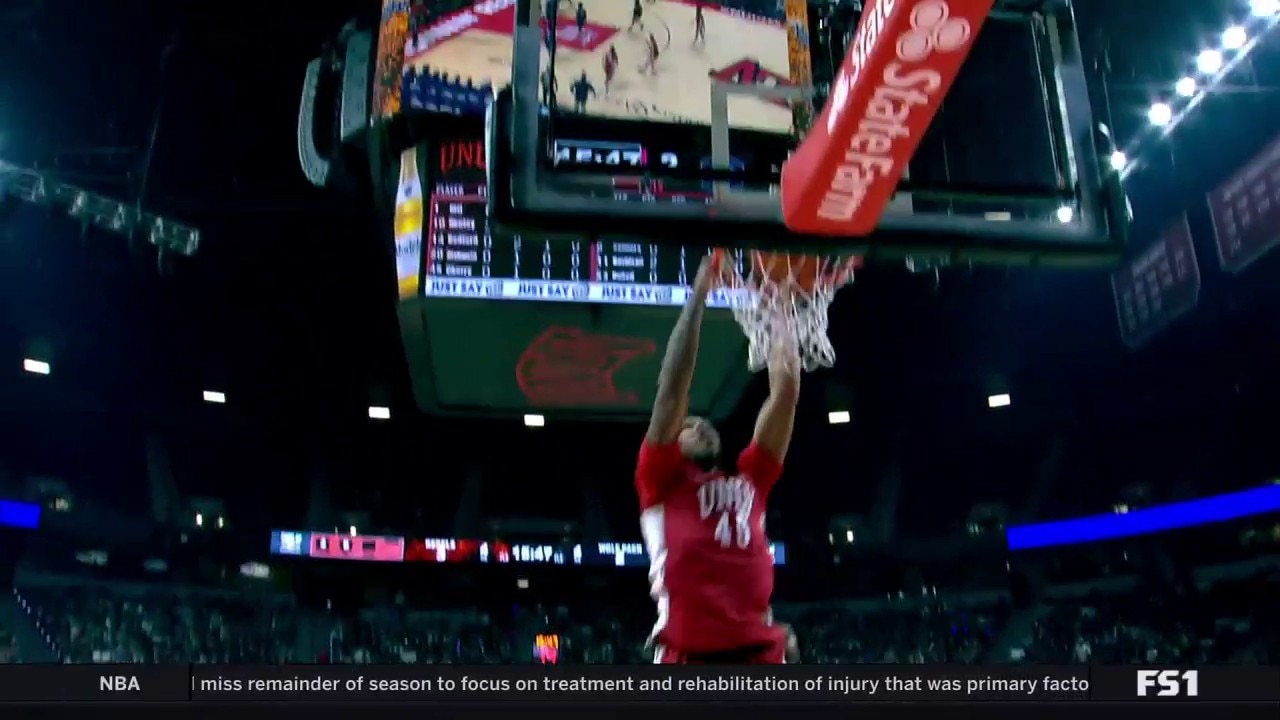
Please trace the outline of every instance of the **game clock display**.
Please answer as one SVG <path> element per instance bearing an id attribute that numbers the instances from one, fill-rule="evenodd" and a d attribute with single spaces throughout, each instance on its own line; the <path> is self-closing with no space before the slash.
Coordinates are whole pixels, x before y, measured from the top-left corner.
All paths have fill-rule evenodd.
<path id="1" fill-rule="evenodd" d="M 583 168 L 622 168 L 641 169 L 650 167 L 650 157 L 647 149 L 639 143 L 602 141 L 598 140 L 555 140 L 553 148 L 553 162 L 555 166 Z M 668 169 L 677 169 L 680 165 L 678 153 L 668 151 L 658 153 L 657 158 L 658 166 Z"/>

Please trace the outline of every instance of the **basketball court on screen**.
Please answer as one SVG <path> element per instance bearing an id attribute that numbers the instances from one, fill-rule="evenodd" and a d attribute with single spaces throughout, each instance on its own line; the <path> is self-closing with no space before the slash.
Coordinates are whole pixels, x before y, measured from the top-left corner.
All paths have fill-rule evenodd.
<path id="1" fill-rule="evenodd" d="M 570 86 L 585 71 L 597 94 L 587 105 L 589 114 L 611 117 L 710 124 L 710 76 L 726 79 L 740 69 L 751 79 L 759 62 L 761 77 L 788 84 L 789 68 L 786 31 L 782 24 L 706 9 L 706 41 L 694 44 L 694 4 L 672 0 L 644 1 L 644 30 L 630 30 L 632 3 L 627 0 L 584 0 L 588 21 L 585 33 L 594 36 L 590 42 L 574 42 L 576 2 L 561 0 L 557 55 L 558 103 L 566 108 L 573 105 Z M 407 53 L 406 65 L 497 87 L 509 84 L 512 64 L 511 26 L 515 16 L 512 8 L 501 19 L 502 31 L 495 31 L 496 21 L 481 23 L 420 53 Z M 789 130 L 792 120 L 789 107 L 750 97 L 730 97 L 729 118 L 734 127 L 781 132 Z M 616 47 L 621 62 L 607 95 L 602 61 L 610 46 Z M 655 76 L 641 72 L 646 59 L 646 40 L 652 32 L 661 51 Z"/>

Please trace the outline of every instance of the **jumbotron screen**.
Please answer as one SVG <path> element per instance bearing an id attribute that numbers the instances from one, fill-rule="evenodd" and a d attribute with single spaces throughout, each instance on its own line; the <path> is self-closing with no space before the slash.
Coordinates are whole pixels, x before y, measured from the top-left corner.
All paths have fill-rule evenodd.
<path id="1" fill-rule="evenodd" d="M 711 80 L 768 85 L 812 85 L 805 0 L 724 0 L 714 3 L 691 0 L 649 0 L 636 4 L 620 0 L 535 0 L 542 10 L 546 44 L 542 60 L 543 73 L 551 78 L 555 104 L 590 116 L 709 126 Z M 510 83 L 516 0 L 483 0 L 464 4 L 456 10 L 441 13 L 438 3 L 424 2 L 412 10 L 406 0 L 384 0 L 374 93 L 375 121 L 408 110 L 469 114 L 482 112 L 486 95 Z M 793 110 L 786 105 L 743 97 L 729 100 L 730 119 L 733 127 L 786 134 L 793 127 Z M 553 35 L 546 19 L 555 16 Z"/>
<path id="2" fill-rule="evenodd" d="M 422 152 L 408 149 L 403 156 L 396 208 L 396 254 L 401 299 L 418 296 L 498 300 L 573 302 L 680 307 L 684 304 L 700 261 L 714 249 L 704 242 L 675 246 L 621 236 L 601 236 L 589 239 L 581 236 L 514 232 L 490 225 L 486 207 L 486 165 L 483 141 L 478 137 L 444 140 L 431 151 L 432 173 L 418 171 Z M 601 165 L 643 157 L 648 152 L 644 144 L 583 140 L 557 143 L 583 163 L 589 154 Z M 724 296 L 715 293 L 707 300 L 710 308 L 727 308 Z M 692 152 L 663 151 L 672 162 L 693 157 Z M 616 193 L 630 193 L 625 180 L 618 178 Z M 702 194 L 695 189 L 686 195 Z"/>

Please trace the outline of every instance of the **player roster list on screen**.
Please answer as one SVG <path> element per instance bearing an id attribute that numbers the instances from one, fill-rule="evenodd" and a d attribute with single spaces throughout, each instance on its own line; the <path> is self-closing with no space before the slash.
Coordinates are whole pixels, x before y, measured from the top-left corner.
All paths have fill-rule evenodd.
<path id="1" fill-rule="evenodd" d="M 438 154 L 438 168 L 425 208 L 422 296 L 438 297 L 678 306 L 686 301 L 698 264 L 712 249 L 704 245 L 670 246 L 644 242 L 633 238 L 605 236 L 586 238 L 581 236 L 510 232 L 490 226 L 487 215 L 482 142 L 442 143 Z M 714 294 L 708 301 L 711 306 L 726 306 L 724 298 Z"/>

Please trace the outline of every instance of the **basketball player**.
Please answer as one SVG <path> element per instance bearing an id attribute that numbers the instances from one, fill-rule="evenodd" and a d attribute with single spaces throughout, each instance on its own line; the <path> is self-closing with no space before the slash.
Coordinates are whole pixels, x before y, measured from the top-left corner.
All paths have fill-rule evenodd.
<path id="1" fill-rule="evenodd" d="M 691 294 L 670 337 L 659 376 L 657 394 L 649 426 L 638 457 L 635 481 L 640 500 L 642 529 L 650 562 L 651 593 L 658 605 L 658 619 L 650 639 L 655 647 L 655 662 L 670 664 L 776 664 L 785 662 L 788 632 L 772 622 L 769 602 L 773 584 L 773 562 L 764 528 L 767 496 L 779 478 L 792 433 L 800 380 L 786 353 L 796 353 L 794 343 L 777 342 L 769 365 L 770 395 L 759 414 L 752 441 L 737 459 L 735 475 L 722 471 L 720 437 L 708 421 L 686 414 L 707 294 L 718 271 L 708 257 L 699 268 Z"/>
<path id="2" fill-rule="evenodd" d="M 657 70 L 656 63 L 660 54 L 660 52 L 656 38 L 653 33 L 650 33 L 647 41 L 647 56 L 645 64 L 641 68 L 641 73 L 647 72 L 652 75 L 657 75 Z"/>
<path id="3" fill-rule="evenodd" d="M 541 82 L 543 98 L 543 105 L 548 108 L 554 108 L 557 106 L 558 86 L 558 79 L 549 67 L 541 73 Z"/>
<path id="4" fill-rule="evenodd" d="M 631 22 L 628 28 L 628 32 L 637 27 L 642 30 L 644 30 L 644 24 L 642 19 L 643 15 L 643 8 L 640 0 L 633 0 L 633 13 Z"/>
<path id="5" fill-rule="evenodd" d="M 587 73 L 584 69 L 579 77 L 570 87 L 574 101 L 574 112 L 581 113 L 585 113 L 588 99 L 597 95 L 593 85 L 589 80 Z"/>
<path id="6" fill-rule="evenodd" d="M 705 45 L 706 40 L 705 31 L 706 30 L 705 23 L 704 8 L 700 1 L 696 6 L 695 15 L 695 32 L 693 44 L 696 45 L 700 42 Z"/>
<path id="7" fill-rule="evenodd" d="M 618 67 L 619 57 L 615 46 L 611 45 L 603 59 L 604 81 L 604 91 L 606 96 L 609 95 L 611 83 Z"/>
<path id="8" fill-rule="evenodd" d="M 577 7 L 575 21 L 576 19 L 577 38 L 582 38 L 584 35 L 584 30 L 588 20 L 587 11 L 584 4 L 580 2 Z"/>

